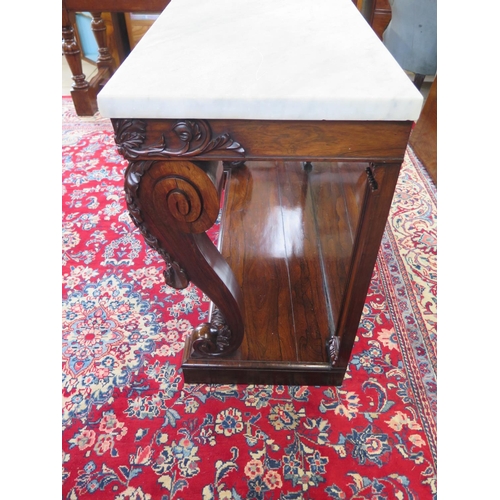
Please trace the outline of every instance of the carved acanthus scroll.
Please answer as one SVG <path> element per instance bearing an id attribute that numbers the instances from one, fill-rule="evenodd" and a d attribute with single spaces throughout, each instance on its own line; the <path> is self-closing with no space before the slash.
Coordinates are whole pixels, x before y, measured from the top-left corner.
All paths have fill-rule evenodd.
<path id="1" fill-rule="evenodd" d="M 220 194 L 223 178 L 223 165 L 217 161 L 193 162 L 184 160 L 170 161 L 145 160 L 130 163 L 125 175 L 125 189 L 127 203 L 131 217 L 140 230 L 148 244 L 162 255 L 167 265 L 165 276 L 168 284 L 177 288 L 183 288 L 188 285 L 190 280 L 202 290 L 217 306 L 212 315 L 210 323 L 203 324 L 194 331 L 192 346 L 198 356 L 209 357 L 231 354 L 240 346 L 243 336 L 242 304 L 241 291 L 229 266 L 205 232 L 216 222 L 220 207 Z"/>
<path id="2" fill-rule="evenodd" d="M 164 134 L 162 133 L 160 143 L 149 146 L 145 146 L 147 124 L 144 120 L 136 119 L 115 120 L 115 140 L 118 145 L 118 150 L 126 159 L 135 160 L 141 157 L 160 159 L 203 156 L 223 156 L 228 153 L 244 157 L 245 151 L 243 147 L 226 133 L 213 137 L 212 131 L 208 122 L 204 120 L 179 120 L 172 126 L 172 131 L 180 143 L 175 147 L 168 144 Z"/>
<path id="3" fill-rule="evenodd" d="M 205 232 L 215 223 L 219 213 L 224 171 L 222 161 L 245 156 L 245 149 L 227 133 L 214 136 L 208 122 L 204 120 L 185 120 L 169 121 L 168 129 L 161 133 L 158 124 L 151 124 L 139 119 L 121 119 L 113 121 L 118 150 L 130 163 L 125 175 L 125 189 L 127 205 L 132 219 L 148 244 L 162 255 L 166 263 L 165 278 L 168 285 L 177 288 L 185 288 L 191 281 L 203 291 L 217 306 L 212 315 L 210 323 L 202 324 L 195 331 L 192 344 L 195 353 L 203 357 L 219 356 L 233 353 L 240 345 L 243 338 L 243 302 L 240 288 L 231 269 Z M 194 161 L 200 156 L 204 161 Z M 154 141 L 159 134 L 160 140 Z"/>

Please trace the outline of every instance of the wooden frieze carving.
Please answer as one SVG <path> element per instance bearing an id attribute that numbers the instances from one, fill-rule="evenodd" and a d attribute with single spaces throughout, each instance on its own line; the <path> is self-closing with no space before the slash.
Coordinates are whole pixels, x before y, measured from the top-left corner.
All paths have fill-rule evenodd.
<path id="1" fill-rule="evenodd" d="M 145 145 L 147 134 L 147 122 L 139 119 L 120 119 L 115 121 L 115 140 L 118 146 L 119 153 L 129 160 L 135 160 L 139 158 L 163 159 L 196 157 L 200 155 L 217 157 L 224 156 L 224 152 L 233 155 L 245 156 L 245 150 L 239 143 L 232 139 L 227 132 L 214 137 L 209 124 L 206 120 L 177 120 L 170 131 L 178 138 L 179 144 L 175 146 L 169 145 L 163 133 L 158 143 L 150 146 Z"/>

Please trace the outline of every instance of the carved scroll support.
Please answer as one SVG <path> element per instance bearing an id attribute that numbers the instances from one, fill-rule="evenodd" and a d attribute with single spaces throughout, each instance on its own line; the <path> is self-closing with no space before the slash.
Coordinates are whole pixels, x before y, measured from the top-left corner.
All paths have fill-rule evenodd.
<path id="1" fill-rule="evenodd" d="M 223 169 L 222 162 L 214 161 L 194 162 L 185 160 L 169 161 L 138 160 L 130 163 L 125 175 L 126 199 L 131 217 L 142 233 L 147 243 L 161 254 L 167 265 L 165 275 L 167 283 L 176 288 L 185 288 L 191 281 L 209 297 L 218 309 L 211 314 L 211 322 L 201 325 L 194 331 L 192 341 L 193 357 L 208 357 L 228 355 L 238 349 L 243 339 L 243 303 L 240 288 L 231 269 L 205 232 L 214 224 L 219 214 Z"/>
<path id="2" fill-rule="evenodd" d="M 167 284 L 176 288 L 185 288 L 191 281 L 209 297 L 214 305 L 210 315 L 210 322 L 200 325 L 193 333 L 191 344 L 194 357 L 210 357 L 227 355 L 237 350 L 243 339 L 243 303 L 241 290 L 230 267 L 205 232 L 216 222 L 219 212 L 224 170 L 223 159 L 238 157 L 244 159 L 245 151 L 241 145 L 225 133 L 214 136 L 208 122 L 204 120 L 172 120 L 167 130 L 150 127 L 150 122 L 137 119 L 112 119 L 118 151 L 130 162 L 125 177 L 125 192 L 130 215 L 149 245 L 160 253 L 166 262 L 165 277 Z M 205 161 L 196 161 L 200 157 Z"/>

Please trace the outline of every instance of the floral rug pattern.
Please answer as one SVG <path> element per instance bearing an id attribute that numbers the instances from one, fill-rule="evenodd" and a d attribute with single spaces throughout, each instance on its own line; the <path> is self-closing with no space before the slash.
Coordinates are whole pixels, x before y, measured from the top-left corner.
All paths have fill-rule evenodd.
<path id="1" fill-rule="evenodd" d="M 317 387 L 218 385 L 185 385 L 179 367 L 185 339 L 191 328 L 207 318 L 209 302 L 193 285 L 178 292 L 163 283 L 163 260 L 147 246 L 128 216 L 123 197 L 123 172 L 127 164 L 116 151 L 110 121 L 99 116 L 84 118 L 76 116 L 70 98 L 63 98 L 62 304 L 62 498 L 71 499 L 189 500 L 232 499 L 436 499 L 436 287 L 437 251 L 436 190 L 410 148 L 405 159 L 345 382 L 341 387 Z M 210 235 L 217 238 L 216 227 Z"/>

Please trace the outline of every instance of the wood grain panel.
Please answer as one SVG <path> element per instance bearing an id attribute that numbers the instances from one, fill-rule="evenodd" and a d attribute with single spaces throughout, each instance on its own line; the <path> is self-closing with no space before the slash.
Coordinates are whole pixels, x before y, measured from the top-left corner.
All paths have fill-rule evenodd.
<path id="1" fill-rule="evenodd" d="M 342 182 L 351 176 L 359 179 L 359 172 L 362 172 L 362 182 L 366 183 L 365 164 L 342 164 L 342 172 L 338 163 L 318 163 L 314 162 L 311 174 L 310 183 L 313 200 L 316 207 L 317 237 L 321 252 L 324 269 L 325 289 L 331 305 L 334 322 L 338 320 L 344 292 L 347 280 L 347 276 L 353 248 L 354 234 L 352 219 L 359 217 L 359 206 L 352 195 L 347 200 Z M 350 216 L 348 212 L 348 207 L 354 212 Z"/>
<path id="2" fill-rule="evenodd" d="M 323 269 L 314 212 L 316 207 L 310 191 L 310 173 L 302 167 L 301 162 L 277 162 L 281 208 L 285 239 L 285 256 L 290 277 L 290 291 L 292 303 L 293 320 L 299 360 L 303 362 L 328 362 L 325 346 L 330 333 L 333 329 L 330 307 L 323 285 Z"/>
<path id="3" fill-rule="evenodd" d="M 264 160 L 268 159 L 329 161 L 340 160 L 403 161 L 412 122 L 389 122 L 317 121 L 208 120 L 213 138 L 220 137 L 225 134 L 242 146 L 244 153 L 236 153 L 229 150 L 223 152 L 223 157 L 228 160 L 241 160 L 243 155 L 247 160 Z M 180 138 L 175 131 L 175 127 L 182 120 L 148 120 L 145 139 L 141 147 L 144 151 L 144 159 L 162 159 L 149 152 L 164 141 L 168 148 L 173 150 L 180 149 L 183 145 Z M 214 152 L 197 154 L 197 160 L 214 158 Z M 118 121 L 112 120 L 115 127 Z M 221 156 L 221 152 L 217 150 L 217 155 Z"/>
<path id="4" fill-rule="evenodd" d="M 286 250 L 277 177 L 278 175 L 274 162 L 249 163 L 245 166 L 235 169 L 229 174 L 226 204 L 222 226 L 223 230 L 221 252 L 231 266 L 242 289 L 245 306 L 245 336 L 241 350 L 241 359 L 297 360 L 297 352 L 294 337 L 293 312 L 290 295 L 287 263 L 285 258 Z"/>
<path id="5" fill-rule="evenodd" d="M 249 162 L 241 167 L 234 167 L 228 171 L 225 193 L 224 213 L 221 225 L 220 248 L 243 292 L 245 336 L 239 351 L 227 358 L 208 361 L 189 357 L 189 344 L 182 364 L 186 382 L 233 383 L 327 384 L 338 384 L 342 379 L 342 370 L 331 366 L 326 347 L 327 338 L 333 333 L 347 284 L 347 278 L 356 227 L 350 219 L 359 217 L 361 200 L 366 188 L 366 164 L 321 162 L 314 163 L 311 171 L 304 169 L 303 162 Z"/>

